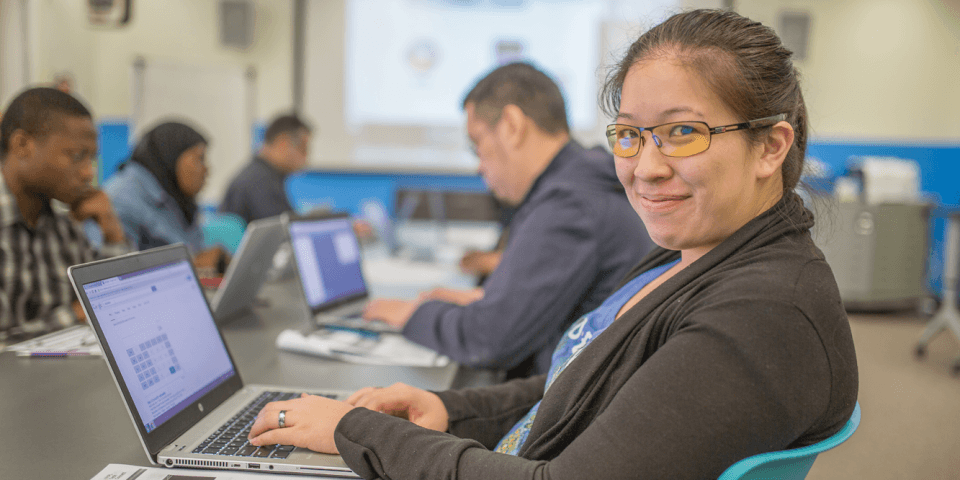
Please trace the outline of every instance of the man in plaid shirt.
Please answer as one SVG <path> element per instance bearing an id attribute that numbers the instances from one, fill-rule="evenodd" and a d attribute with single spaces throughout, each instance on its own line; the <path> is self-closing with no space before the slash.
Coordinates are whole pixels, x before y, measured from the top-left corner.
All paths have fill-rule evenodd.
<path id="1" fill-rule="evenodd" d="M 97 153 L 97 134 L 90 111 L 73 96 L 51 88 L 32 88 L 21 93 L 9 104 L 0 123 L 0 257 L 0 342 L 13 341 L 71 325 L 85 319 L 72 290 L 66 272 L 68 266 L 130 251 L 122 227 L 106 195 L 91 185 L 96 173 L 93 161 Z M 104 245 L 98 253 L 90 245 L 79 222 L 89 220 L 96 221 L 104 235 Z"/>

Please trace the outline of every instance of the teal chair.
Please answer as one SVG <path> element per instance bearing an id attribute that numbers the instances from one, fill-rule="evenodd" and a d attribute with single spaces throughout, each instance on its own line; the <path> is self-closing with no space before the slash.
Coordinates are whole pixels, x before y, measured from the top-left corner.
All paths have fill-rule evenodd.
<path id="1" fill-rule="evenodd" d="M 843 428 L 836 434 L 818 443 L 800 448 L 761 454 L 749 457 L 729 467 L 717 480 L 803 480 L 811 468 L 818 455 L 839 445 L 848 439 L 855 432 L 859 425 L 861 417 L 860 407 L 858 401 L 851 417 Z"/>
<path id="2" fill-rule="evenodd" d="M 246 226 L 244 220 L 238 216 L 230 213 L 208 212 L 202 212 L 200 222 L 204 237 L 205 248 L 210 248 L 217 245 L 221 246 L 228 251 L 231 256 L 235 254 L 240 244 Z"/>

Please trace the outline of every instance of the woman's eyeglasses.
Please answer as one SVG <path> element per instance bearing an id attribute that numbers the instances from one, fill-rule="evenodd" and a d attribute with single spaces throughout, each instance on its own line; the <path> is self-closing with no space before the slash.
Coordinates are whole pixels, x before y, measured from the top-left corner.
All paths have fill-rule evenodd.
<path id="1" fill-rule="evenodd" d="M 704 122 L 697 121 L 668 123 L 652 127 L 638 127 L 620 124 L 607 125 L 606 136 L 615 156 L 626 158 L 638 155 L 645 142 L 642 136 L 642 131 L 650 131 L 653 142 L 664 155 L 672 157 L 686 157 L 706 151 L 709 147 L 711 142 L 711 136 L 737 130 L 752 129 L 770 126 L 786 119 L 786 113 L 741 123 L 715 127 L 710 127 Z"/>

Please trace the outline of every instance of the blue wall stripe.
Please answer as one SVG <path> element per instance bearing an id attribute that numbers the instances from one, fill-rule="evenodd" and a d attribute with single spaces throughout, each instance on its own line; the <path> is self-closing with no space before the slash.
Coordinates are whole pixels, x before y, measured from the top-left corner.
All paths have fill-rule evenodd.
<path id="1" fill-rule="evenodd" d="M 129 156 L 131 148 L 129 144 L 130 132 L 129 124 L 124 121 L 112 121 L 110 122 L 99 122 L 98 127 L 98 142 L 99 152 L 98 175 L 98 184 L 102 185 L 106 179 L 116 172 L 118 166 Z"/>
<path id="2" fill-rule="evenodd" d="M 287 182 L 296 209 L 303 210 L 319 206 L 358 214 L 365 200 L 377 198 L 392 214 L 397 189 L 423 189 L 485 191 L 486 187 L 479 176 L 468 174 L 460 175 L 352 172 L 325 170 L 311 170 L 291 177 Z M 960 144 L 944 144 L 864 143 L 837 141 L 810 141 L 807 155 L 825 163 L 835 175 L 843 175 L 854 157 L 872 156 L 893 157 L 917 161 L 921 172 L 921 189 L 940 205 L 960 205 Z M 130 149 L 130 127 L 124 120 L 99 123 L 100 164 L 99 179 L 101 183 L 115 172 L 117 166 L 128 157 Z M 944 218 L 934 218 L 931 222 L 929 235 L 928 289 L 938 293 L 941 285 Z M 256 151 L 262 142 L 267 125 L 259 122 L 253 126 L 252 151 Z"/>

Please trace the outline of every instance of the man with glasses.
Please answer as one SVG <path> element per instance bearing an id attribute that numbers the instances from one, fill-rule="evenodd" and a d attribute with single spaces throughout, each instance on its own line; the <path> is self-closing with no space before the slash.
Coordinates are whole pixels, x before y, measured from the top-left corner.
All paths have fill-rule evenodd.
<path id="1" fill-rule="evenodd" d="M 276 215 L 293 210 L 286 195 L 284 183 L 287 176 L 302 169 L 306 164 L 311 136 L 311 127 L 295 115 L 284 115 L 278 117 L 271 122 L 265 133 L 264 144 L 257 155 L 235 178 L 228 188 L 220 211 L 237 214 L 247 222 Z"/>
<path id="2" fill-rule="evenodd" d="M 439 289 L 423 294 L 417 301 L 379 300 L 370 303 L 364 316 L 403 327 L 403 336 L 445 354 L 463 365 L 506 370 L 508 379 L 547 372 L 553 350 L 565 329 L 580 316 L 596 307 L 612 292 L 627 272 L 653 245 L 627 199 L 615 173 L 613 157 L 603 149 L 587 150 L 571 139 L 564 104 L 559 88 L 548 76 L 527 64 L 517 63 L 500 67 L 481 80 L 468 94 L 463 102 L 472 149 L 479 158 L 479 171 L 496 197 L 516 210 L 510 225 L 511 231 L 500 262 L 480 289 L 465 291 Z"/>

